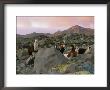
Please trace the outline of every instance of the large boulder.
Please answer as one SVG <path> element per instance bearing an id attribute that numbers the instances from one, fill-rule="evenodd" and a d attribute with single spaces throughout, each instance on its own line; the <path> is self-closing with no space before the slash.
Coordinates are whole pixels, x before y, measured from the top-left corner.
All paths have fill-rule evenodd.
<path id="1" fill-rule="evenodd" d="M 38 74 L 45 74 L 54 73 L 52 72 L 51 71 L 52 67 L 54 67 L 58 65 L 66 63 L 68 60 L 69 59 L 65 58 L 63 54 L 59 51 L 54 48 L 40 48 L 42 49 L 38 49 L 40 50 L 35 54 L 34 67 L 33 71 Z"/>

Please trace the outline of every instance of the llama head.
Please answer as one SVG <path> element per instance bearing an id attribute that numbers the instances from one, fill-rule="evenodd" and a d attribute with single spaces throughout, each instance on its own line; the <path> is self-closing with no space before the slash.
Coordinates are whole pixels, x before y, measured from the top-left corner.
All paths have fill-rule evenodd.
<path id="1" fill-rule="evenodd" d="M 89 46 L 86 48 L 89 50 L 92 48 Z"/>
<path id="2" fill-rule="evenodd" d="M 36 40 L 35 38 L 35 42 L 38 42 L 37 38 Z"/>
<path id="3" fill-rule="evenodd" d="M 76 46 L 75 51 L 78 52 L 79 48 L 80 47 Z"/>
<path id="4" fill-rule="evenodd" d="M 88 48 L 91 49 L 90 45 Z"/>

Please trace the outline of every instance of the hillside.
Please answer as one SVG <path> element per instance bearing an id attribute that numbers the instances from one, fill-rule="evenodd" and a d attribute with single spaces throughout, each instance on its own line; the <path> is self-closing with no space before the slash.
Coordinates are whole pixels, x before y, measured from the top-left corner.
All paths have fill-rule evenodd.
<path id="1" fill-rule="evenodd" d="M 75 33 L 89 35 L 87 36 L 92 35 L 94 35 L 94 30 L 89 28 L 85 28 L 78 25 L 74 25 L 76 26 L 73 26 L 63 31 L 58 31 L 53 34 L 55 36 L 61 35 L 64 34 L 72 34 L 73 33 L 74 34 Z"/>
<path id="2" fill-rule="evenodd" d="M 82 27 L 78 25 L 75 25 L 65 30 L 56 32 L 54 34 L 44 33 L 38 33 L 34 32 L 29 34 L 23 35 L 16 34 L 16 73 L 19 74 L 93 74 L 94 72 L 94 29 L 86 28 Z M 55 45 L 58 45 L 62 43 L 66 44 L 65 45 L 65 49 L 64 54 L 66 54 L 71 50 L 70 46 L 73 45 L 74 45 L 80 48 L 81 47 L 86 48 L 89 46 L 91 46 L 92 50 L 92 52 L 88 54 L 80 54 L 76 57 L 70 58 L 72 59 L 67 59 L 62 53 L 55 48 Z M 34 63 L 30 65 L 28 65 L 25 63 L 29 57 L 28 50 L 29 47 L 34 44 L 35 39 L 38 39 L 38 51 L 35 55 L 34 59 Z"/>

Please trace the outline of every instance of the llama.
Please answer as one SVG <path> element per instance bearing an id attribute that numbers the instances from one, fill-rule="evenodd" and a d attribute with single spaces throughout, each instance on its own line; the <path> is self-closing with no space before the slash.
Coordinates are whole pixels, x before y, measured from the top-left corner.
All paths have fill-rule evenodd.
<path id="1" fill-rule="evenodd" d="M 77 54 L 90 54 L 91 52 L 91 47 L 89 46 L 86 48 L 88 49 L 76 47 L 74 52 L 74 50 L 72 50 L 67 53 L 63 54 L 65 57 L 69 59 L 71 57 L 75 57 L 79 55 Z"/>
<path id="2" fill-rule="evenodd" d="M 39 40 L 35 39 L 34 46 L 34 50 L 35 52 L 38 51 L 38 41 Z"/>
<path id="3" fill-rule="evenodd" d="M 75 51 L 78 53 L 79 51 L 79 49 L 76 45 Z"/>
<path id="4" fill-rule="evenodd" d="M 34 63 L 35 53 L 36 52 L 38 51 L 38 40 L 35 40 L 33 47 L 32 45 L 28 47 L 28 52 L 30 56 L 29 57 L 26 61 L 26 64 L 33 64 Z"/>
<path id="5" fill-rule="evenodd" d="M 79 54 L 84 54 L 86 50 L 87 49 L 81 48 L 79 48 L 78 53 Z"/>
<path id="6" fill-rule="evenodd" d="M 28 48 L 28 54 L 31 55 L 32 55 L 33 50 L 34 52 L 34 47 L 31 45 L 29 45 Z"/>
<path id="7" fill-rule="evenodd" d="M 85 54 L 90 54 L 91 52 L 91 47 L 90 46 L 86 49 Z"/>
<path id="8" fill-rule="evenodd" d="M 72 47 L 70 52 L 69 52 L 67 56 L 68 58 L 71 57 L 76 57 L 77 56 L 77 52 L 75 50 L 74 45 L 71 45 L 71 47 Z"/>
<path id="9" fill-rule="evenodd" d="M 87 49 L 83 48 L 78 48 L 78 47 L 74 50 L 79 54 L 87 54 L 91 52 L 91 47 L 89 46 L 88 45 Z"/>

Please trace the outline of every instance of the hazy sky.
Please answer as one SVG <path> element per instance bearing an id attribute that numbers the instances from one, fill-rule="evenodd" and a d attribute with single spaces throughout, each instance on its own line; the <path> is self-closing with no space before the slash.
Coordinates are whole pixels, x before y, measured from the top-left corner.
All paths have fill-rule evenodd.
<path id="1" fill-rule="evenodd" d="M 36 16 L 32 17 L 28 16 L 17 16 L 17 34 L 22 34 L 20 35 L 28 34 L 33 32 L 40 33 L 53 33 L 59 30 L 61 30 L 61 31 L 69 28 L 75 25 L 79 25 L 87 28 L 94 28 L 94 17 L 92 16 L 65 16 L 67 17 L 63 16 L 54 17 L 56 16 L 49 17 L 51 16 L 47 17 L 43 16 L 43 17 Z"/>

